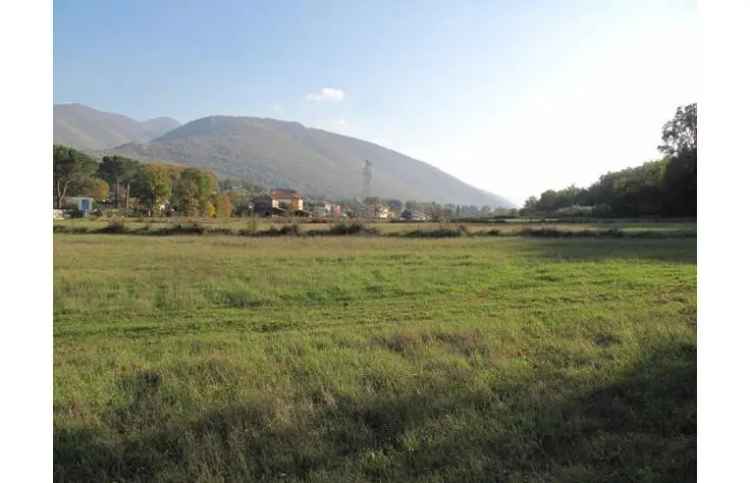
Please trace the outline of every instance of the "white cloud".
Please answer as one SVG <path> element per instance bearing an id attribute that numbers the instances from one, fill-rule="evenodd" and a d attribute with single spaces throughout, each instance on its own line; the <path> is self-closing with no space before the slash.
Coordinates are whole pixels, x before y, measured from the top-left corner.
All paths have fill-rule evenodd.
<path id="1" fill-rule="evenodd" d="M 345 95 L 344 91 L 340 89 L 327 87 L 321 89 L 317 92 L 313 92 L 306 95 L 306 99 L 309 101 L 318 102 L 340 102 L 344 99 Z"/>

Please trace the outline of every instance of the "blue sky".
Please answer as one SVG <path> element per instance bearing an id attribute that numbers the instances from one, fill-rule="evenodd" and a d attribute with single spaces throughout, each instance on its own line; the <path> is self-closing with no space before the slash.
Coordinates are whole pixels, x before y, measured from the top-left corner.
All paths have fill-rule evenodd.
<path id="1" fill-rule="evenodd" d="M 55 0 L 54 5 L 54 102 L 77 102 L 142 119 L 165 115 L 186 122 L 212 113 L 280 118 L 370 140 L 430 163 L 474 185 L 505 196 L 518 203 L 544 189 L 589 184 L 606 171 L 635 165 L 656 157 L 660 128 L 679 105 L 695 101 L 699 94 L 699 27 L 695 2 L 622 1 L 616 2 L 387 1 L 367 2 L 134 1 L 116 2 Z"/>

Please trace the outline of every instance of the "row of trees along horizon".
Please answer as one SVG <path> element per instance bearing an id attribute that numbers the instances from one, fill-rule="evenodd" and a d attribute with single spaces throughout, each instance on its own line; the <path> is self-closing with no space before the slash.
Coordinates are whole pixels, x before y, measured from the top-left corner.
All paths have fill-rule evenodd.
<path id="1" fill-rule="evenodd" d="M 386 206 L 397 213 L 404 209 L 423 212 L 430 220 L 462 217 L 569 216 L 620 217 L 659 216 L 693 217 L 697 211 L 697 104 L 677 108 L 674 118 L 665 124 L 662 131 L 663 144 L 658 148 L 664 155 L 662 159 L 647 162 L 640 166 L 606 174 L 588 188 L 569 187 L 558 191 L 548 189 L 538 197 L 530 196 L 522 209 L 494 209 L 489 206 L 465 205 L 410 201 L 403 203 L 399 199 L 371 197 L 364 200 L 352 199 L 336 201 L 350 214 L 361 215 L 372 205 Z M 55 208 L 62 209 L 67 196 L 90 196 L 102 206 L 115 209 L 121 213 L 152 216 L 166 213 L 161 208 L 168 205 L 170 212 L 187 216 L 230 217 L 246 215 L 251 199 L 271 191 L 248 180 L 226 179 L 219 181 L 213 171 L 161 163 L 146 163 L 120 156 L 104 156 L 99 163 L 90 156 L 71 147 L 53 145 L 53 185 Z"/>
<path id="2" fill-rule="evenodd" d="M 179 212 L 188 216 L 230 216 L 233 208 L 228 194 L 219 192 L 217 177 L 208 170 L 165 164 L 149 164 L 121 156 L 104 156 L 99 163 L 88 155 L 71 147 L 53 145 L 53 174 L 55 208 L 64 208 L 66 198 L 72 196 L 90 196 L 101 205 L 128 212 L 133 205 L 134 197 L 140 214 L 155 215 L 166 203 L 179 208 Z"/>
<path id="3" fill-rule="evenodd" d="M 55 208 L 64 209 L 66 198 L 76 196 L 89 196 L 97 202 L 97 207 L 117 211 L 121 214 L 129 214 L 153 216 L 169 213 L 191 216 L 225 217 L 247 215 L 249 203 L 253 198 L 270 192 L 269 188 L 258 185 L 249 180 L 229 179 L 218 180 L 213 171 L 162 163 L 144 163 L 122 156 L 104 156 L 99 163 L 88 154 L 67 146 L 53 145 L 54 174 L 53 179 Z M 384 206 L 398 213 L 405 209 L 422 212 L 431 219 L 440 219 L 452 216 L 487 216 L 494 213 L 490 206 L 443 204 L 432 202 L 403 201 L 390 198 L 370 197 L 363 200 L 347 199 L 336 201 L 350 214 L 363 217 L 371 206 Z M 161 210 L 168 205 L 169 211 Z"/>
<path id="4" fill-rule="evenodd" d="M 647 162 L 639 166 L 605 174 L 588 188 L 568 187 L 559 191 L 547 190 L 538 197 L 532 196 L 526 202 L 520 213 L 526 216 L 542 215 L 612 217 L 642 217 L 646 216 L 693 217 L 697 216 L 697 103 L 677 108 L 674 118 L 666 123 L 662 130 L 662 144 L 658 148 L 663 155 L 661 159 Z"/>

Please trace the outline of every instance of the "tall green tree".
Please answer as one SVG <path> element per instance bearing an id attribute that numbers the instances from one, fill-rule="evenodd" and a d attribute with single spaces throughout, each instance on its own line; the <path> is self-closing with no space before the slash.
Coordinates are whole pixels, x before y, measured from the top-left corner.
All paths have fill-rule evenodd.
<path id="1" fill-rule="evenodd" d="M 169 200 L 172 194 L 173 186 L 172 171 L 169 167 L 155 164 L 146 164 L 139 172 L 133 182 L 133 193 L 140 199 L 143 204 L 149 211 L 149 215 L 153 215 L 155 209 Z"/>
<path id="2" fill-rule="evenodd" d="M 90 177 L 97 170 L 97 163 L 89 156 L 81 152 L 69 147 L 58 145 L 53 145 L 53 182 L 54 200 L 56 208 L 61 209 L 64 199 L 73 189 L 87 182 Z"/>
<path id="3" fill-rule="evenodd" d="M 662 133 L 663 145 L 659 146 L 660 150 L 666 154 L 667 162 L 664 172 L 662 190 L 665 196 L 665 209 L 668 215 L 679 216 L 695 216 L 697 212 L 697 103 L 677 108 L 674 118 L 665 124 Z"/>
<path id="4" fill-rule="evenodd" d="M 99 166 L 98 172 L 98 176 L 108 182 L 114 191 L 114 200 L 116 208 L 122 208 L 123 197 L 126 210 L 129 206 L 129 201 L 131 184 L 137 179 L 140 173 L 141 165 L 138 161 L 128 158 L 120 156 L 105 156 Z"/>
<path id="5" fill-rule="evenodd" d="M 97 177 L 89 177 L 83 182 L 77 185 L 70 194 L 89 196 L 98 201 L 105 200 L 109 194 L 109 186 L 107 182 Z"/>
<path id="6" fill-rule="evenodd" d="M 659 146 L 659 149 L 668 156 L 677 156 L 683 153 L 689 153 L 693 154 L 697 153 L 697 104 L 693 103 L 686 106 L 682 106 L 677 109 L 674 117 L 663 126 L 662 134 L 663 145 Z"/>
<path id="7" fill-rule="evenodd" d="M 537 203 L 537 207 L 540 211 L 547 212 L 551 212 L 560 207 L 560 205 L 558 202 L 558 193 L 552 189 L 544 191 L 541 195 Z"/>
<path id="8" fill-rule="evenodd" d="M 527 198 L 524 204 L 523 208 L 524 212 L 532 213 L 538 209 L 538 205 L 539 199 L 535 196 L 529 196 L 531 197 Z"/>
<path id="9" fill-rule="evenodd" d="M 211 197 L 217 190 L 217 181 L 215 175 L 208 171 L 201 170 L 194 168 L 188 168 L 181 172 L 175 185 L 173 199 L 174 203 L 183 214 L 187 216 L 206 215 L 215 210 L 211 201 Z"/>

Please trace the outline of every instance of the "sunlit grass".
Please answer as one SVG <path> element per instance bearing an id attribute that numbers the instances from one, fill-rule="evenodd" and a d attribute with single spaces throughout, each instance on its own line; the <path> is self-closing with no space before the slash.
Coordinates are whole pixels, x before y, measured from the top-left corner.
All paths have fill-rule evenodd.
<path id="1" fill-rule="evenodd" d="M 57 479 L 68 481 L 680 481 L 695 479 L 695 346 L 696 290 L 695 240 L 461 238 L 457 239 L 341 238 L 143 237 L 108 235 L 56 235 L 54 244 L 55 396 L 55 469 Z"/>

